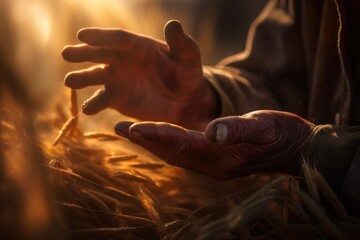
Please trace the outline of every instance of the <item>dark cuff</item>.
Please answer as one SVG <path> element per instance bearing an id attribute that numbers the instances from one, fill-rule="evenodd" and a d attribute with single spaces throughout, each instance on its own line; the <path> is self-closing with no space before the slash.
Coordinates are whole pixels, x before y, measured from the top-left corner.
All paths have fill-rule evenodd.
<path id="1" fill-rule="evenodd" d="M 342 191 L 344 180 L 347 174 L 355 156 L 360 143 L 360 127 L 343 127 L 331 125 L 321 125 L 313 128 L 313 135 L 307 150 L 304 155 L 304 158 L 308 161 L 309 165 L 315 167 L 323 176 L 336 193 L 340 196 Z"/>

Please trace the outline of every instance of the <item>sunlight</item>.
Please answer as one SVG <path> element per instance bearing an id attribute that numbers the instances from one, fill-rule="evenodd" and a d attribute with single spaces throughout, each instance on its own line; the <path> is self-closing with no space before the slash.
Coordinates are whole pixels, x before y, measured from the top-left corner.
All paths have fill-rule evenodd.
<path id="1" fill-rule="evenodd" d="M 41 44 L 47 44 L 49 41 L 52 28 L 52 24 L 51 13 L 48 8 L 44 1 L 35 1 L 19 0 L 13 2 L 14 5 L 12 15 L 15 25 L 19 26 L 22 31 L 17 32 L 21 35 L 26 34 L 28 38 L 29 36 L 37 38 Z"/>

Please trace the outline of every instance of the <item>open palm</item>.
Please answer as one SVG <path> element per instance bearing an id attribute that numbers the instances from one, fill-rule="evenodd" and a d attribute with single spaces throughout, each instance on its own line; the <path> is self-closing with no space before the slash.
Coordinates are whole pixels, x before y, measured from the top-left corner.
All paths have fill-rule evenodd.
<path id="1" fill-rule="evenodd" d="M 262 110 L 249 113 L 242 116 L 234 116 L 216 119 L 209 123 L 204 133 L 187 129 L 169 123 L 145 122 L 138 123 L 124 122 L 119 123 L 115 129 L 118 134 L 141 146 L 171 165 L 173 165 L 199 173 L 218 180 L 225 180 L 261 172 L 280 172 L 292 174 L 299 174 L 301 160 L 310 139 L 314 125 L 292 113 L 266 110 Z"/>

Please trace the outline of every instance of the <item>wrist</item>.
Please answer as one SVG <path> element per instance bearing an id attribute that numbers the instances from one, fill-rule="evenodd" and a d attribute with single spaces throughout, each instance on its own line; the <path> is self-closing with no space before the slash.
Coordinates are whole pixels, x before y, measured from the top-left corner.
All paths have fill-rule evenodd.
<path id="1" fill-rule="evenodd" d="M 220 116 L 220 102 L 219 97 L 213 88 L 205 78 L 203 86 L 199 89 L 197 94 L 194 94 L 195 97 L 190 101 L 188 105 L 184 110 L 179 124 L 187 128 L 200 131 L 204 131 L 208 123 L 214 119 Z"/>

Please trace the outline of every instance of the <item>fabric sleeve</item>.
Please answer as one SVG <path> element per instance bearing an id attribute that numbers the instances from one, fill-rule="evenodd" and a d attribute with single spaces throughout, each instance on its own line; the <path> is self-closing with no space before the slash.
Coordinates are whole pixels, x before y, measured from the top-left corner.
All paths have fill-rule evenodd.
<path id="1" fill-rule="evenodd" d="M 262 12 L 251 25 L 249 32 L 245 51 L 222 60 L 217 66 L 204 67 L 204 74 L 218 95 L 221 102 L 221 116 L 243 114 L 247 112 L 262 109 L 269 109 L 289 111 L 296 113 L 302 116 L 305 116 L 307 105 L 307 92 L 305 55 L 303 49 L 300 21 L 300 4 L 293 1 L 277 1 L 273 0 L 268 3 Z"/>
<path id="2" fill-rule="evenodd" d="M 324 177 L 337 195 L 341 197 L 345 205 L 348 206 L 355 202 L 357 206 L 360 202 L 360 126 L 355 126 L 349 127 L 329 125 L 319 125 L 314 129 L 312 138 L 304 157 L 312 167 L 315 167 Z"/>

